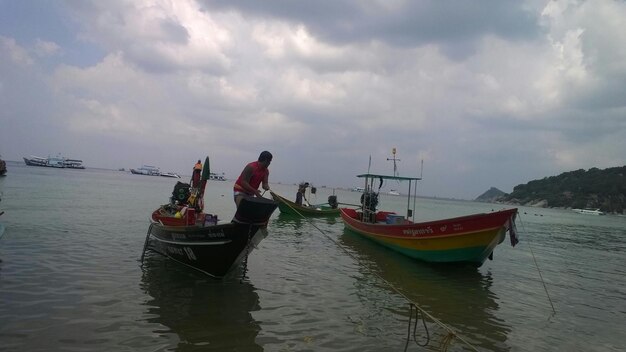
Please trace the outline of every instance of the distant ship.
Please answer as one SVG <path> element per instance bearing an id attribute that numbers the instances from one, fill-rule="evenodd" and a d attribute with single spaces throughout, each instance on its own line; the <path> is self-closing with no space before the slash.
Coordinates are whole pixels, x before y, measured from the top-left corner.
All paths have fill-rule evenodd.
<path id="1" fill-rule="evenodd" d="M 393 189 L 389 191 L 388 194 L 391 195 L 399 196 L 401 194 L 396 190 Z"/>
<path id="2" fill-rule="evenodd" d="M 160 169 L 157 167 L 148 165 L 144 165 L 139 168 L 130 170 L 132 174 L 142 175 L 153 176 L 160 176 L 161 174 Z"/>
<path id="3" fill-rule="evenodd" d="M 226 179 L 223 173 L 221 174 L 210 173 L 209 178 L 211 180 L 226 181 Z"/>
<path id="4" fill-rule="evenodd" d="M 572 209 L 572 210 L 581 214 L 596 215 L 605 215 L 605 213 L 601 211 L 599 210 L 601 209 Z"/>
<path id="5" fill-rule="evenodd" d="M 161 174 L 160 176 L 164 177 L 177 178 L 181 178 L 181 176 L 175 173 L 171 172 L 166 172 Z"/>
<path id="6" fill-rule="evenodd" d="M 82 160 L 75 159 L 71 159 L 60 156 L 43 158 L 44 157 L 32 156 L 32 154 L 29 158 L 23 157 L 25 163 L 29 166 L 53 167 L 58 168 L 82 169 L 86 169 L 82 164 Z"/>

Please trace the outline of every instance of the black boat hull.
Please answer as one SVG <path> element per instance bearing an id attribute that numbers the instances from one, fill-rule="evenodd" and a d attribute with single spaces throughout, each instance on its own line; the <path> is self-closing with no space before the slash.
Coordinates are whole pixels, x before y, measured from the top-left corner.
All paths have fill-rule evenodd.
<path id="1" fill-rule="evenodd" d="M 251 198 L 242 200 L 232 221 L 228 223 L 206 226 L 197 223 L 187 226 L 165 226 L 162 221 L 151 223 L 147 236 L 146 247 L 215 278 L 222 278 L 239 265 L 259 242 L 267 236 L 266 226 L 268 221 L 278 204 L 274 201 L 263 198 Z"/>
<path id="2" fill-rule="evenodd" d="M 166 226 L 156 223 L 152 224 L 150 228 L 149 248 L 176 261 L 191 267 L 215 278 L 221 278 L 225 276 L 233 269 L 239 265 L 242 261 L 262 239 L 267 236 L 267 230 L 258 225 L 234 223 L 223 224 L 205 227 L 193 226 L 186 227 L 176 226 Z"/>

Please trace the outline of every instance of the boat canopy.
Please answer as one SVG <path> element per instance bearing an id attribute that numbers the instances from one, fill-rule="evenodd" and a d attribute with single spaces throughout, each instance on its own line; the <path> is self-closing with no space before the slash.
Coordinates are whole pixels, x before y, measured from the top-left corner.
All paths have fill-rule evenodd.
<path id="1" fill-rule="evenodd" d="M 415 221 L 414 214 L 413 210 L 415 208 L 416 196 L 417 185 L 417 181 L 421 180 L 421 177 L 411 177 L 395 176 L 366 173 L 367 174 L 362 174 L 356 176 L 359 178 L 365 178 L 365 182 L 366 190 L 368 186 L 367 183 L 370 182 L 369 188 L 373 189 L 374 180 L 379 179 L 380 181 L 379 190 L 383 183 L 383 180 L 409 181 L 409 187 L 407 195 L 406 219 L 412 218 L 413 223 Z M 413 209 L 412 210 L 410 206 L 410 201 L 412 197 L 413 200 Z M 363 208 L 362 208 L 365 213 L 366 208 L 365 204 L 362 199 Z M 413 181 L 415 181 L 416 187 L 412 188 Z M 373 210 L 375 211 L 375 205 Z"/>
<path id="2" fill-rule="evenodd" d="M 392 176 L 387 175 L 369 174 L 370 173 L 366 174 L 357 175 L 357 177 L 362 178 L 373 178 L 386 179 L 397 180 L 406 181 L 421 180 L 421 178 L 413 177 Z"/>

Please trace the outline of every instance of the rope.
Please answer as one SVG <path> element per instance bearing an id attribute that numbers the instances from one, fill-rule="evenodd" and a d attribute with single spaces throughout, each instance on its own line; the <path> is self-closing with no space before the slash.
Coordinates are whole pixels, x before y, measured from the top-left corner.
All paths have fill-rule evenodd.
<path id="1" fill-rule="evenodd" d="M 451 343 L 455 337 L 455 336 L 451 334 L 447 334 L 442 340 L 440 344 L 440 350 L 443 351 L 447 351 L 450 346 Z"/>
<path id="2" fill-rule="evenodd" d="M 151 231 L 155 223 L 151 223 L 147 232 L 146 238 L 145 240 L 143 249 L 140 261 L 143 263 L 144 258 L 147 247 L 148 244 Z"/>
<path id="3" fill-rule="evenodd" d="M 424 344 L 420 344 L 417 340 L 415 334 L 417 330 L 417 323 L 419 320 L 419 316 L 420 312 L 417 308 L 417 306 L 412 303 L 409 303 L 410 310 L 408 326 L 407 334 L 406 343 L 404 350 L 406 352 L 410 341 L 411 331 L 411 322 L 413 314 L 413 308 L 415 307 L 416 318 L 413 329 L 413 339 L 418 346 L 425 347 L 429 344 L 430 340 L 430 334 L 427 327 L 425 319 L 422 319 L 425 332 L 426 332 L 426 341 Z"/>
<path id="4" fill-rule="evenodd" d="M 370 271 L 371 274 L 375 276 L 408 302 L 411 307 L 411 314 L 409 320 L 409 334 L 412 314 L 412 307 L 415 307 L 416 312 L 421 312 L 423 316 L 430 318 L 435 323 L 447 331 L 449 335 L 453 336 L 449 338 L 450 342 L 453 338 L 457 338 L 470 348 L 472 350 L 478 352 L 477 348 L 457 334 L 454 330 L 430 314 L 402 292 L 391 283 L 383 278 L 377 273 Z M 358 259 L 343 246 L 323 231 L 307 218 L 287 203 L 285 202 L 292 210 L 320 232 L 323 235 L 330 240 L 345 253 L 358 263 Z M 428 336 L 426 344 L 431 340 Z M 422 317 L 423 321 L 425 327 L 426 321 Z M 429 331 L 426 328 L 427 336 Z M 416 322 L 417 324 L 417 317 Z"/>
<path id="5" fill-rule="evenodd" d="M 529 239 L 528 241 L 528 247 L 530 251 L 536 268 L 541 282 L 553 312 L 552 316 L 556 315 L 556 311 L 550 296 L 546 285 L 541 273 L 541 271 L 539 267 L 533 250 L 531 245 L 531 241 Z M 525 226 L 522 220 L 520 215 L 519 219 L 525 233 L 528 233 L 525 228 Z"/>

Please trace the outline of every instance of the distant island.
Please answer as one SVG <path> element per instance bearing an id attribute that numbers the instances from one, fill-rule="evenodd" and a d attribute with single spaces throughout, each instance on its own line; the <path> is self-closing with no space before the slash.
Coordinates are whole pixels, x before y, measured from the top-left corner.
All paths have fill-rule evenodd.
<path id="1" fill-rule="evenodd" d="M 489 202 L 494 202 L 499 199 L 506 195 L 506 193 L 494 187 L 492 187 L 487 191 L 485 192 L 475 199 L 476 201 Z"/>
<path id="2" fill-rule="evenodd" d="M 476 201 L 540 207 L 575 209 L 599 209 L 605 213 L 620 214 L 626 214 L 626 166 L 603 169 L 593 168 L 587 170 L 581 169 L 563 173 L 557 176 L 546 177 L 540 180 L 535 180 L 514 187 L 513 192 L 508 194 L 494 187 L 477 197 Z"/>

